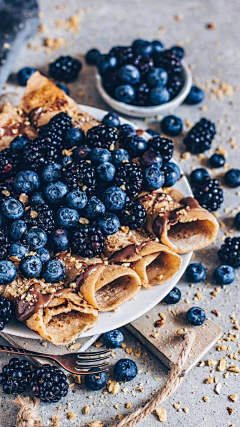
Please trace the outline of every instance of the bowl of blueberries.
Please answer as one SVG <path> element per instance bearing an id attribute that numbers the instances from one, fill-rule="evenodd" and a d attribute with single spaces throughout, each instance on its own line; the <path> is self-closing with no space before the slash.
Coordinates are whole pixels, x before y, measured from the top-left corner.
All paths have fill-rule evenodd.
<path id="1" fill-rule="evenodd" d="M 113 109 L 123 114 L 134 117 L 150 117 L 165 113 L 168 110 L 177 108 L 187 97 L 190 91 L 192 84 L 192 74 L 187 64 L 183 58 L 185 53 L 183 48 L 179 46 L 173 46 L 167 50 L 159 40 L 149 41 L 138 39 L 133 42 L 131 46 L 116 46 L 112 47 L 108 54 L 103 54 L 97 49 L 92 49 L 87 52 L 86 57 L 86 62 L 97 67 L 96 82 L 96 86 L 99 93 L 103 100 Z"/>

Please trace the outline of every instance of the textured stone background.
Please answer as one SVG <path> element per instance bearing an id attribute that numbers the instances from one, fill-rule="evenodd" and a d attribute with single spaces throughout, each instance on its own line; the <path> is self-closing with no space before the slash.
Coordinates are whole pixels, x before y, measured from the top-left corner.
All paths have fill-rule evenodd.
<path id="1" fill-rule="evenodd" d="M 26 65 L 33 66 L 46 73 L 48 63 L 61 54 L 67 53 L 79 56 L 93 46 L 100 48 L 103 52 L 115 44 L 129 44 L 135 37 L 159 38 L 167 45 L 182 43 L 186 50 L 186 60 L 192 65 L 194 80 L 206 89 L 206 98 L 202 106 L 191 107 L 181 106 L 176 113 L 187 123 L 193 123 L 203 116 L 211 119 L 216 123 L 218 134 L 214 141 L 211 152 L 222 146 L 227 152 L 227 163 L 233 167 L 239 167 L 240 151 L 238 145 L 240 129 L 239 124 L 240 105 L 238 88 L 239 82 L 240 46 L 239 20 L 240 16 L 240 4 L 237 0 L 199 1 L 151 0 L 147 2 L 142 0 L 97 0 L 72 0 L 68 2 L 61 0 L 40 0 L 42 31 L 31 40 L 31 48 L 23 47 L 14 67 L 14 72 Z M 193 369 L 180 389 L 163 405 L 167 412 L 168 420 L 164 425 L 174 427 L 222 427 L 239 426 L 239 402 L 230 402 L 229 396 L 236 393 L 240 399 L 239 375 L 218 371 L 214 363 L 214 367 L 204 366 Z M 216 362 L 222 357 L 226 357 L 226 367 L 235 364 L 240 367 L 240 346 L 238 337 L 239 331 L 235 329 L 230 317 L 234 313 L 239 320 L 239 279 L 229 287 L 220 290 L 215 298 L 211 293 L 215 290 L 211 272 L 218 264 L 217 251 L 225 234 L 237 234 L 233 229 L 233 219 L 239 208 L 239 190 L 225 189 L 225 202 L 220 214 L 221 230 L 218 241 L 212 247 L 195 254 L 195 259 L 204 263 L 208 271 L 206 283 L 191 287 L 182 280 L 179 284 L 184 298 L 192 305 L 199 305 L 208 309 L 208 316 L 222 326 L 224 331 L 224 338 L 229 339 L 229 333 L 236 334 L 236 341 L 225 341 L 221 344 L 228 346 L 228 351 L 218 352 L 215 347 L 204 359 Z M 131 402 L 134 408 L 150 397 L 166 377 L 167 369 L 148 353 L 145 357 L 130 356 L 136 361 L 139 368 L 139 374 L 135 381 L 122 386 L 123 391 L 116 395 L 106 392 L 90 393 L 85 390 L 83 385 L 72 387 L 67 398 L 60 402 L 60 425 L 67 427 L 71 425 L 84 426 L 93 421 L 101 420 L 108 425 L 112 418 L 132 410 L 125 407 L 126 402 Z M 96 93 L 93 77 L 94 70 L 84 66 L 78 81 L 70 86 L 72 96 L 79 102 L 103 108 L 107 108 Z M 17 410 L 12 403 L 12 397 L 1 394 L 1 427 L 10 427 L 14 425 Z M 192 157 L 179 162 L 185 173 L 200 164 L 207 166 L 207 158 Z M 50 417 L 55 414 L 55 405 L 42 405 L 40 407 L 40 412 L 46 425 L 50 425 Z M 216 377 L 223 387 L 219 396 L 214 391 L 215 383 L 205 385 L 205 380 L 210 376 Z M 132 336 L 124 331 L 127 345 L 135 351 L 140 348 Z M 141 426 L 154 427 L 161 425 L 156 416 L 152 415 Z M 176 141 L 176 159 L 180 159 L 184 150 L 181 139 Z M 13 74 L 6 89 L 21 92 L 15 85 L 15 78 Z M 72 15 L 79 24 L 79 30 L 75 24 L 75 32 L 68 20 Z M 51 47 L 44 47 L 44 42 L 51 46 L 55 37 L 55 45 L 64 44 L 54 52 Z M 122 348 L 117 353 L 114 361 L 127 355 Z M 82 407 L 90 405 L 90 415 L 82 415 Z M 65 416 L 71 411 L 78 415 L 69 422 Z M 212 171 L 212 175 L 221 177 L 224 171 Z M 216 24 L 216 28 L 211 30 L 206 28 L 207 23 Z M 1 357 L 1 364 L 7 363 L 9 356 Z M 202 300 L 197 300 L 196 293 L 202 294 Z M 219 317 L 212 313 L 212 309 L 219 311 Z M 203 397 L 209 397 L 209 403 L 203 401 Z M 228 412 L 227 407 L 232 408 L 232 416 Z M 186 407 L 190 410 L 186 413 L 181 409 Z M 56 20 L 62 20 L 57 27 Z M 177 408 L 172 405 L 181 403 Z M 147 351 L 142 347 L 142 354 Z"/>

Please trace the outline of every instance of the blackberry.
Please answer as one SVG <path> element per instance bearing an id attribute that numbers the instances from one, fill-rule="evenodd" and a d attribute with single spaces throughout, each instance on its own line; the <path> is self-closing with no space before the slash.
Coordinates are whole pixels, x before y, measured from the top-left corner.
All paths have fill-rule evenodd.
<path id="1" fill-rule="evenodd" d="M 183 80 L 181 76 L 177 75 L 173 75 L 168 79 L 167 86 L 168 91 L 170 94 L 170 99 L 172 99 L 176 97 L 179 93 L 182 88 L 183 84 Z"/>
<path id="2" fill-rule="evenodd" d="M 0 296 L 0 331 L 2 331 L 3 330 L 5 325 L 9 323 L 11 319 L 13 310 L 12 303 L 11 301 L 2 296 Z"/>
<path id="3" fill-rule="evenodd" d="M 24 148 L 23 153 L 24 160 L 27 167 L 35 171 L 41 170 L 44 165 L 50 162 L 57 162 L 59 157 L 59 151 L 58 147 L 51 146 L 50 140 L 39 137 L 27 143 Z"/>
<path id="4" fill-rule="evenodd" d="M 178 74 L 182 72 L 182 70 L 181 59 L 170 49 L 164 51 L 155 53 L 153 55 L 155 66 L 165 69 L 168 73 L 169 75 Z"/>
<path id="5" fill-rule="evenodd" d="M 142 55 L 141 58 L 135 59 L 138 63 L 137 67 L 139 68 L 142 77 L 146 76 L 149 72 L 150 70 L 154 68 L 154 63 L 152 58 L 148 55 Z"/>
<path id="6" fill-rule="evenodd" d="M 94 194 L 96 187 L 96 176 L 95 167 L 88 162 L 84 160 L 80 160 L 79 162 L 74 162 L 67 165 L 63 174 L 63 178 L 67 186 L 72 190 L 79 188 L 84 191 L 86 191 L 87 195 L 90 196 Z"/>
<path id="7" fill-rule="evenodd" d="M 132 47 L 124 46 L 118 46 L 112 49 L 111 48 L 110 55 L 111 55 L 115 56 L 117 59 L 119 67 L 120 66 L 130 63 L 134 55 L 133 52 Z"/>
<path id="8" fill-rule="evenodd" d="M 101 124 L 100 125 L 92 127 L 92 128 L 88 130 L 86 137 L 86 142 L 88 146 L 92 149 L 93 148 L 104 148 L 109 149 L 113 146 L 114 146 L 117 141 L 117 133 L 116 129 L 107 125 Z"/>
<path id="9" fill-rule="evenodd" d="M 192 127 L 183 141 L 187 148 L 187 150 L 194 154 L 202 153 L 210 148 L 213 139 L 216 133 L 215 127 L 214 123 L 213 123 L 205 118 L 203 118 Z"/>
<path id="10" fill-rule="evenodd" d="M 140 166 L 133 162 L 126 162 L 116 167 L 115 178 L 115 185 L 122 188 L 123 185 L 124 187 L 124 191 L 126 191 L 126 194 L 131 197 L 135 196 L 140 193 L 141 188 L 143 180 L 143 174 Z"/>
<path id="11" fill-rule="evenodd" d="M 149 149 L 155 150 L 155 151 L 160 153 L 164 161 L 167 162 L 172 158 L 174 149 L 174 145 L 173 141 L 167 138 L 165 138 L 158 136 L 156 136 L 154 137 L 148 141 L 148 145 Z"/>
<path id="12" fill-rule="evenodd" d="M 49 75 L 54 79 L 57 81 L 63 81 L 67 83 L 71 82 L 77 79 L 78 75 L 82 68 L 82 63 L 78 60 L 77 59 L 70 56 L 60 56 L 60 57 L 56 59 L 53 63 L 50 63 L 49 68 Z"/>
<path id="13" fill-rule="evenodd" d="M 221 263 L 232 266 L 233 268 L 237 268 L 240 267 L 240 237 L 236 237 L 232 238 L 229 237 L 225 239 L 224 244 L 223 244 L 218 252 L 218 256 L 221 262 Z"/>
<path id="14" fill-rule="evenodd" d="M 97 255 L 101 254 L 104 244 L 104 237 L 100 228 L 100 227 L 94 225 L 88 224 L 80 224 L 77 228 L 75 232 L 73 233 L 72 238 L 71 247 L 73 252 L 83 257 L 91 258 Z"/>
<path id="15" fill-rule="evenodd" d="M 58 402 L 59 400 L 67 395 L 69 386 L 67 380 L 67 378 L 63 371 L 54 366 L 48 365 L 50 364 L 46 364 L 39 368 L 35 369 L 32 374 L 31 385 L 31 389 L 34 395 L 42 401 L 45 402 Z"/>
<path id="16" fill-rule="evenodd" d="M 109 69 L 111 70 L 107 70 L 102 77 L 102 82 L 103 86 L 108 93 L 113 97 L 114 97 L 114 95 L 116 87 L 120 86 L 122 83 L 118 76 L 118 71 L 113 69 Z"/>
<path id="17" fill-rule="evenodd" d="M 150 90 L 149 85 L 145 82 L 141 83 L 140 83 L 135 86 L 136 95 L 134 103 L 137 105 L 142 106 L 148 106 L 150 102 L 149 96 L 150 92 Z"/>
<path id="18" fill-rule="evenodd" d="M 49 122 L 49 123 L 39 128 L 39 135 L 44 138 L 48 138 L 47 139 L 50 144 L 50 145 L 57 146 L 61 146 L 63 142 L 63 140 L 68 129 L 72 128 L 72 120 L 70 116 L 66 113 L 65 112 L 61 112 L 52 118 Z"/>
<path id="19" fill-rule="evenodd" d="M 17 173 L 20 169 L 20 157 L 21 157 L 18 151 L 14 151 L 8 148 L 6 148 L 0 152 L 0 182 L 5 182 L 5 180 L 10 178 L 14 178 Z"/>
<path id="20" fill-rule="evenodd" d="M 10 246 L 8 237 L 6 232 L 2 227 L 0 230 L 0 260 L 2 260 L 7 259 L 9 248 Z"/>
<path id="21" fill-rule="evenodd" d="M 61 134 L 59 134 L 57 130 L 51 127 L 47 124 L 39 128 L 39 136 L 45 139 L 47 139 L 47 142 L 52 146 L 56 146 L 60 147 L 61 146 L 63 142 L 63 138 Z"/>
<path id="22" fill-rule="evenodd" d="M 215 211 L 219 209 L 224 200 L 222 187 L 221 188 L 217 179 L 212 179 L 209 177 L 204 177 L 201 182 L 199 186 L 196 187 L 194 192 L 194 196 L 202 207 L 210 211 Z"/>
<path id="23" fill-rule="evenodd" d="M 138 200 L 134 200 L 136 201 L 127 201 L 123 209 L 121 210 L 119 215 L 121 224 L 128 226 L 129 228 L 134 230 L 143 227 L 144 224 L 146 219 L 146 214 L 145 210 L 142 205 Z"/>
<path id="24" fill-rule="evenodd" d="M 26 360 L 20 360 L 17 358 L 12 358 L 8 365 L 3 366 L 2 372 L 0 375 L 0 383 L 3 387 L 3 391 L 7 394 L 20 393 L 24 392 L 30 382 L 31 376 L 31 368 L 29 362 Z"/>
<path id="25" fill-rule="evenodd" d="M 30 209 L 26 210 L 23 219 L 26 223 L 29 229 L 35 227 L 39 228 L 46 232 L 48 234 L 49 234 L 53 231 L 55 226 L 55 222 L 53 216 L 53 212 L 50 208 L 46 203 L 42 204 L 38 203 L 31 206 Z"/>

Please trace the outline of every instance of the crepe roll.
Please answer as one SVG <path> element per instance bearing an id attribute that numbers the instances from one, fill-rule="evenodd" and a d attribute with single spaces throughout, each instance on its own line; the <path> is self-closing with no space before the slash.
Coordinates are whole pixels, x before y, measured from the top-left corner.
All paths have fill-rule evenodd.
<path id="1" fill-rule="evenodd" d="M 209 212 L 198 204 L 197 200 L 191 197 L 184 197 L 178 190 L 172 189 L 166 189 L 142 195 L 139 199 L 145 208 L 147 215 L 147 229 L 150 234 L 159 238 L 160 242 L 164 244 L 176 252 L 182 254 L 192 251 L 204 248 L 212 243 L 215 239 L 217 235 L 219 227 L 218 223 L 214 215 Z"/>
<path id="2" fill-rule="evenodd" d="M 117 309 L 122 304 L 135 296 L 141 287 L 141 281 L 137 273 L 132 269 L 123 265 L 109 265 L 99 264 L 88 267 L 83 275 L 79 284 L 80 286 L 80 291 L 86 301 L 101 312 L 111 311 Z"/>
<path id="3" fill-rule="evenodd" d="M 0 114 L 0 151 L 4 149 L 9 147 L 10 143 L 15 137 L 20 136 L 26 136 L 30 139 L 36 138 L 36 132 L 31 125 L 28 117 L 26 117 L 24 113 L 20 110 L 14 107 L 10 104 L 5 104 L 2 109 L 2 111 Z"/>

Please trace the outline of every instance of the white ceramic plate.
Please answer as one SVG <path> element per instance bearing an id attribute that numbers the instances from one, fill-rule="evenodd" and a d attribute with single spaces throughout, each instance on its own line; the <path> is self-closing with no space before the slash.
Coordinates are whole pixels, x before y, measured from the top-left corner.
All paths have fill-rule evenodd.
<path id="1" fill-rule="evenodd" d="M 155 286 L 151 289 L 141 289 L 133 299 L 125 303 L 115 312 L 100 313 L 98 324 L 93 328 L 82 335 L 82 337 L 86 337 L 103 333 L 109 330 L 118 328 L 133 321 L 147 312 L 163 299 L 179 281 L 185 270 L 191 258 L 192 253 L 189 253 L 182 256 L 182 263 L 180 271 L 168 282 L 159 286 Z M 22 323 L 15 320 L 5 327 L 4 332 L 13 335 L 28 338 L 40 339 L 41 337 L 28 328 Z M 107 112 L 96 108 L 82 105 L 80 105 L 81 108 L 98 120 L 101 121 L 104 116 Z M 183 176 L 175 186 L 179 190 L 187 197 L 192 195 L 192 193 L 187 179 Z M 152 137 L 146 133 L 142 135 L 148 140 Z M 134 124 L 124 119 L 121 119 L 121 123 L 127 123 Z"/>
<path id="2" fill-rule="evenodd" d="M 189 93 L 192 85 L 192 75 L 191 71 L 186 62 L 182 59 L 182 75 L 184 82 L 183 86 L 181 90 L 177 96 L 171 101 L 161 105 L 155 106 L 144 107 L 140 107 L 120 102 L 111 97 L 105 90 L 102 84 L 102 80 L 99 74 L 96 75 L 96 86 L 99 93 L 103 100 L 112 108 L 122 114 L 132 117 L 152 117 L 158 115 L 164 114 L 166 111 L 175 109 L 182 104 L 185 99 Z"/>

